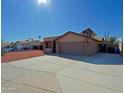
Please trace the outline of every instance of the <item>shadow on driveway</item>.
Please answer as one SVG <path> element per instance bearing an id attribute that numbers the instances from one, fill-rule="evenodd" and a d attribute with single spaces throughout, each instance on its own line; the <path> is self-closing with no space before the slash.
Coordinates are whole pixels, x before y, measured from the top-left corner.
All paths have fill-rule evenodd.
<path id="1" fill-rule="evenodd" d="M 96 55 L 90 56 L 80 56 L 74 55 L 60 54 L 49 54 L 51 55 L 60 57 L 73 60 L 85 62 L 99 65 L 122 65 L 123 63 L 123 59 L 120 55 L 116 54 L 101 53 L 97 53 Z"/>

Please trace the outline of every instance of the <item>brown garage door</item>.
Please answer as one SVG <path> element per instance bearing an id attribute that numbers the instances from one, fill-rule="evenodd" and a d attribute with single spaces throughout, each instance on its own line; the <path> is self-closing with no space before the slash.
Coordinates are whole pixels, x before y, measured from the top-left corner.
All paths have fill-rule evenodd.
<path id="1" fill-rule="evenodd" d="M 83 44 L 84 46 L 83 42 L 64 42 L 60 43 L 60 51 L 62 54 L 66 54 L 79 55 L 83 55 Z"/>

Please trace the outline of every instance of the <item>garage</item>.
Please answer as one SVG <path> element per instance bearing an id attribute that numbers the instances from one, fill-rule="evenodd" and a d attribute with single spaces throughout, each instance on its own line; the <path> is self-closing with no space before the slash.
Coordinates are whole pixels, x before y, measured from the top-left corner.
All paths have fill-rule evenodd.
<path id="1" fill-rule="evenodd" d="M 60 45 L 60 53 L 65 54 L 78 55 L 83 55 L 83 51 L 84 47 L 83 49 L 84 45 L 83 42 L 61 42 Z"/>
<path id="2" fill-rule="evenodd" d="M 55 41 L 56 44 L 55 45 L 56 53 L 63 54 L 78 55 L 92 55 L 96 53 L 97 53 L 98 49 L 97 48 L 97 44 L 99 44 L 99 41 L 91 37 L 88 37 L 82 34 L 78 34 L 73 32 L 68 32 L 63 35 L 57 38 Z"/>

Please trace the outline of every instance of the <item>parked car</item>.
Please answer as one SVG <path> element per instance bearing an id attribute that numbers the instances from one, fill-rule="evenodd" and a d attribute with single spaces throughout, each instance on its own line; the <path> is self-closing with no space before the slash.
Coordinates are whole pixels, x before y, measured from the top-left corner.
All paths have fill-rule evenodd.
<path id="1" fill-rule="evenodd" d="M 15 51 L 15 48 L 5 47 L 0 50 L 6 52 Z"/>

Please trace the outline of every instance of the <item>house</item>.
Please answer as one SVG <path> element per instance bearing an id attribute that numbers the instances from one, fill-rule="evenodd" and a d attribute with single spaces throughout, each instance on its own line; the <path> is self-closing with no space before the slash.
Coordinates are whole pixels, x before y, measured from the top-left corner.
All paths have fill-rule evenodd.
<path id="1" fill-rule="evenodd" d="M 1 49 L 5 48 L 6 47 L 10 47 L 10 43 L 8 42 L 2 42 L 1 45 Z"/>
<path id="2" fill-rule="evenodd" d="M 89 28 L 85 30 L 80 33 L 76 33 L 76 32 L 69 31 L 66 33 L 60 36 L 51 37 L 47 37 L 43 39 L 43 45 L 44 45 L 43 49 L 45 53 L 55 53 L 64 54 L 79 55 L 92 55 L 98 52 L 99 50 L 99 45 L 101 42 L 101 41 L 95 38 L 96 34 L 96 33 Z"/>
<path id="3" fill-rule="evenodd" d="M 24 41 L 19 41 L 15 42 L 15 48 L 18 50 L 33 49 L 38 49 L 42 50 L 43 49 L 43 45 L 42 42 L 41 42 L 38 40 L 26 40 Z"/>
<path id="4" fill-rule="evenodd" d="M 43 49 L 45 53 L 50 53 L 54 52 L 55 48 L 55 39 L 56 39 L 61 36 L 52 36 L 54 37 L 49 37 L 43 38 Z"/>
<path id="5" fill-rule="evenodd" d="M 118 45 L 121 57 L 122 55 L 123 57 L 123 40 L 124 39 L 120 38 L 118 40 Z"/>
<path id="6" fill-rule="evenodd" d="M 100 50 L 100 52 L 109 53 L 113 53 L 120 54 L 118 53 L 122 54 L 122 49 L 123 51 L 122 47 L 124 45 L 122 43 L 122 39 L 118 39 L 115 41 L 113 42 L 109 40 L 111 39 L 107 38 L 108 39 L 103 38 L 101 43 L 99 44 Z"/>
<path id="7" fill-rule="evenodd" d="M 13 46 L 14 42 L 2 42 L 1 45 L 1 51 L 3 52 L 7 52 L 14 51 L 14 47 Z"/>

